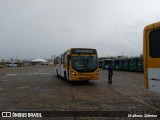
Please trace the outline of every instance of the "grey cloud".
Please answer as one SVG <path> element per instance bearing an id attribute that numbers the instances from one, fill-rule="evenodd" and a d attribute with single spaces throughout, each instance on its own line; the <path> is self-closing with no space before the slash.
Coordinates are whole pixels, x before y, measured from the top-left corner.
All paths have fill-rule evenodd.
<path id="1" fill-rule="evenodd" d="M 77 0 L 17 0 L 14 1 L 10 0 L 2 0 L 0 3 L 0 42 L 2 46 L 0 49 L 0 58 L 7 58 L 13 57 L 17 55 L 22 58 L 26 58 L 41 57 L 43 58 L 50 57 L 52 53 L 54 55 L 58 55 L 62 52 L 69 48 L 74 47 L 84 47 L 95 48 L 98 50 L 99 56 L 110 55 L 110 56 L 119 55 L 123 53 L 128 56 L 135 55 L 139 55 L 142 53 L 143 41 L 143 29 L 145 25 L 158 21 L 159 21 L 160 17 L 160 10 L 159 6 L 160 2 L 159 0 L 147 0 L 149 1 L 141 0 L 125 0 L 121 1 L 117 0 Z"/>

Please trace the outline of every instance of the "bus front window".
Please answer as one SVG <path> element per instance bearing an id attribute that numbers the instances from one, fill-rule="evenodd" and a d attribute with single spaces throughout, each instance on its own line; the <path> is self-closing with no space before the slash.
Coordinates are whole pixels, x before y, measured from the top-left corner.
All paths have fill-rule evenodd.
<path id="1" fill-rule="evenodd" d="M 97 61 L 97 57 L 95 56 L 72 56 L 72 68 L 78 71 L 94 71 L 98 66 Z"/>

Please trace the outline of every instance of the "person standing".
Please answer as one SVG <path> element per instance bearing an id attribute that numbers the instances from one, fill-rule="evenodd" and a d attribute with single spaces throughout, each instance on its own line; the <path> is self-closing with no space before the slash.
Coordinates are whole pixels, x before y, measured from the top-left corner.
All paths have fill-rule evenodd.
<path id="1" fill-rule="evenodd" d="M 113 73 L 112 66 L 111 68 L 110 64 L 108 64 L 108 83 L 111 84 L 112 84 L 112 79 Z"/>

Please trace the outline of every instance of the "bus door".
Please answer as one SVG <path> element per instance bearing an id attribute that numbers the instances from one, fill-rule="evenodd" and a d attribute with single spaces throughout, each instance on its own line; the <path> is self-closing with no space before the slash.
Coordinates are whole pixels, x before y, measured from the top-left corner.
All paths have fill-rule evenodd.
<path id="1" fill-rule="evenodd" d="M 149 90 L 157 92 L 160 92 L 160 28 L 156 29 L 148 30 L 147 33 L 147 42 L 146 40 L 147 46 L 147 54 L 146 58 L 147 56 L 146 62 L 147 74 L 148 86 Z"/>
<path id="2" fill-rule="evenodd" d="M 70 65 L 71 55 L 69 55 L 71 54 L 67 55 L 67 77 L 69 81 L 69 79 L 70 75 L 69 77 L 70 71 L 69 67 L 70 69 Z"/>

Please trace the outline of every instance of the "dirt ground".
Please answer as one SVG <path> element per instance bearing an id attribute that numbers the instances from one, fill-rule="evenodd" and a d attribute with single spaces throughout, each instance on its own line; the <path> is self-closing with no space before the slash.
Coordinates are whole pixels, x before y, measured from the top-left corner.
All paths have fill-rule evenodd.
<path id="1" fill-rule="evenodd" d="M 73 82 L 69 83 L 62 78 L 55 76 L 54 70 L 54 66 L 29 66 L 27 67 L 13 67 L 0 69 L 0 111 L 98 111 L 156 111 L 160 111 L 160 95 L 150 92 L 145 89 L 143 79 L 143 73 L 130 72 L 118 71 L 114 71 L 113 80 L 112 85 L 108 84 L 107 75 L 107 70 L 100 70 L 99 80 L 91 80 L 87 83 L 88 82 Z M 85 119 L 81 118 L 73 117 L 71 118 L 59 118 L 61 119 Z M 91 117 L 93 118 L 86 118 L 87 119 L 96 119 L 98 118 Z M 122 118 L 116 117 L 116 119 L 125 119 L 127 118 Z M 101 117 L 99 119 L 105 119 L 107 118 Z M 107 119 L 113 119 L 112 117 L 110 118 L 108 117 Z M 52 117 L 47 119 L 53 119 Z"/>

